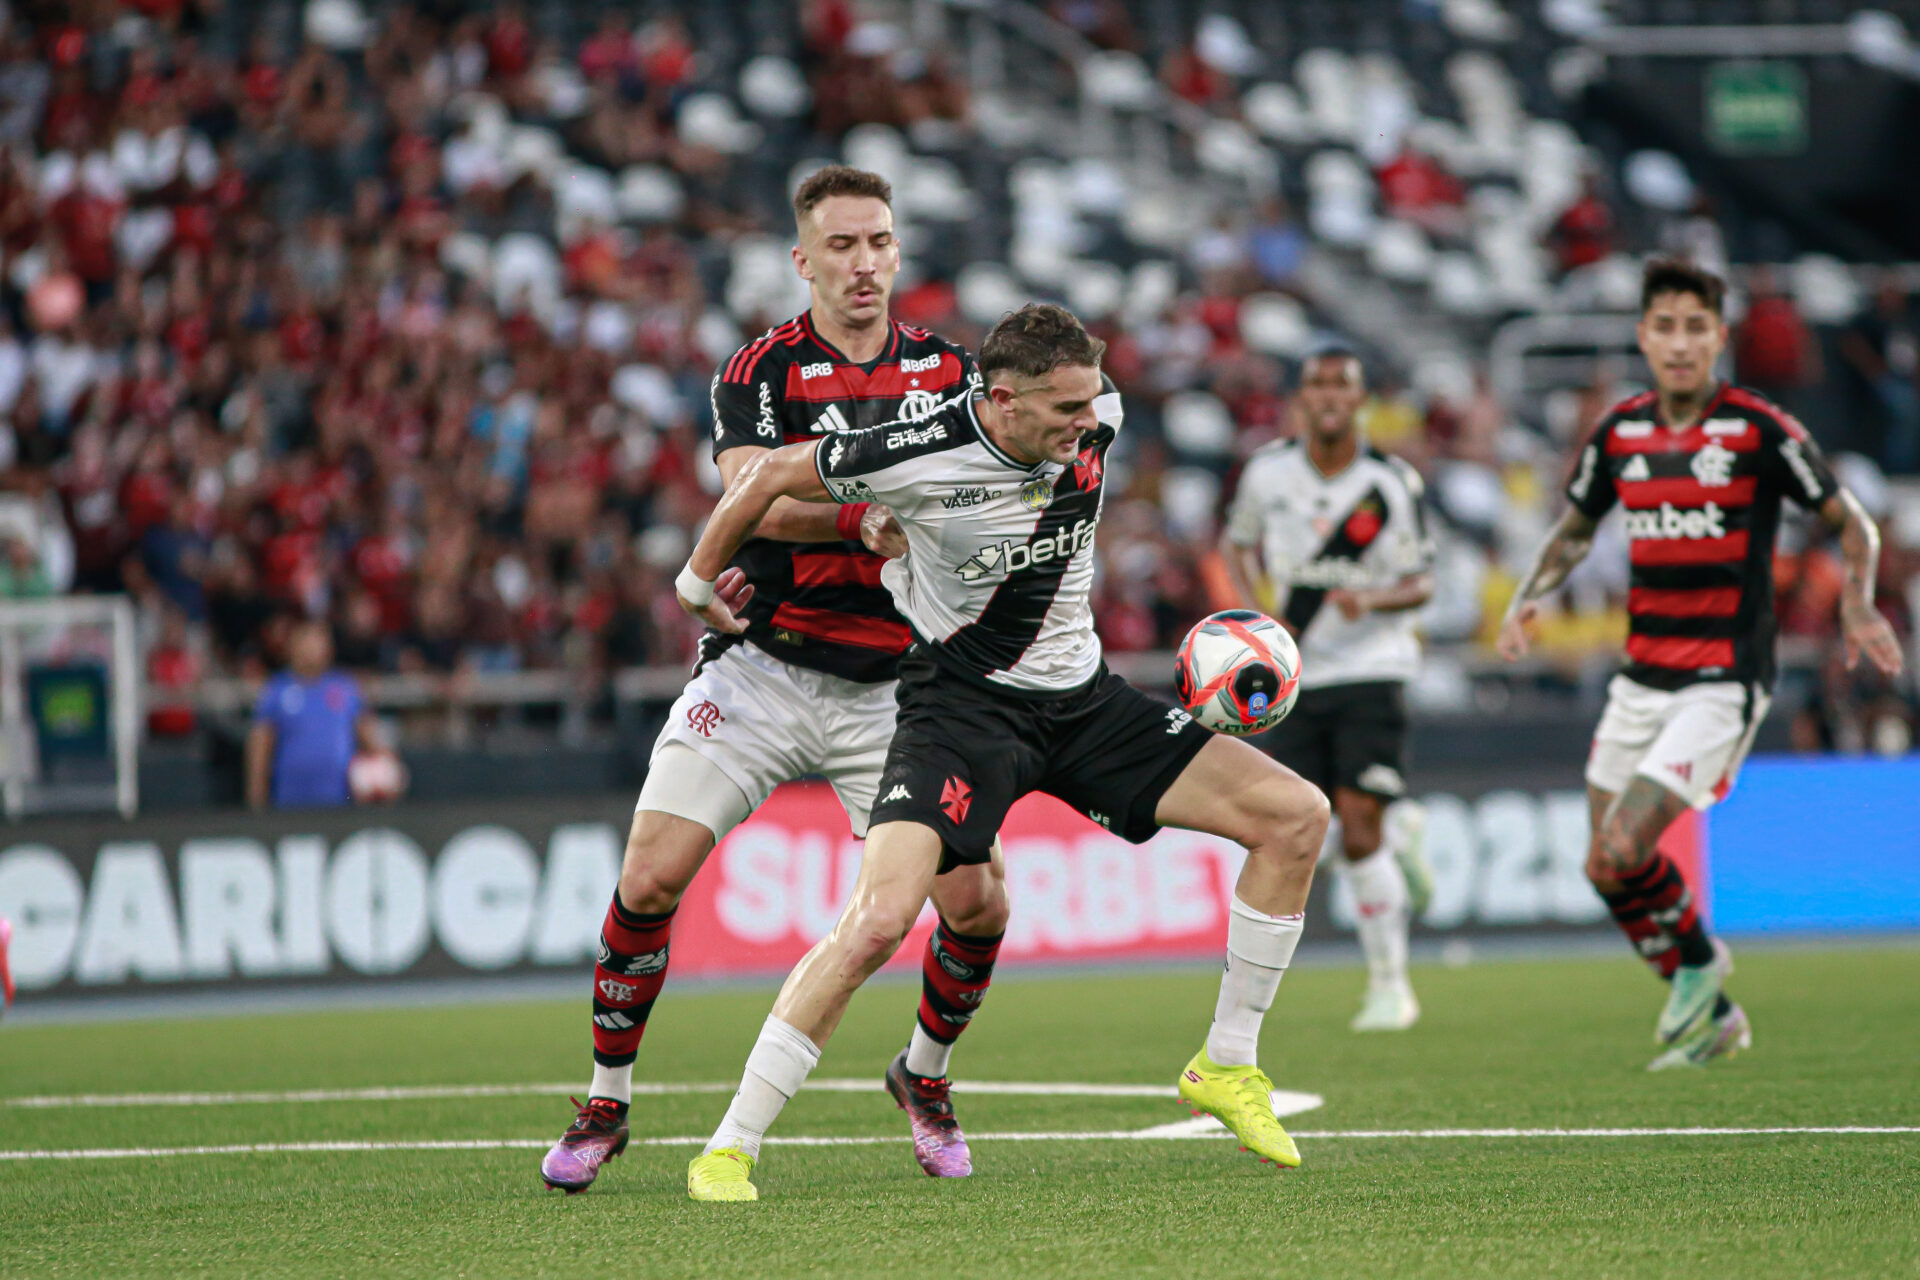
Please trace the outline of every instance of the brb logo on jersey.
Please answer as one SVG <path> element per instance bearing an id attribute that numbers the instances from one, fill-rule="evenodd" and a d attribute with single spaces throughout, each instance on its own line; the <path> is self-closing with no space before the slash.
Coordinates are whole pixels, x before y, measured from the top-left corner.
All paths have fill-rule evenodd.
<path id="1" fill-rule="evenodd" d="M 1093 543 L 1098 520 L 1083 518 L 1069 529 L 1061 529 L 1052 536 L 1034 541 L 1017 543 L 1007 539 L 979 550 L 954 570 L 963 582 L 976 583 L 995 575 L 1008 575 L 1056 560 L 1069 559 Z"/>
<path id="2" fill-rule="evenodd" d="M 1636 539 L 1671 540 L 1718 539 L 1728 535 L 1724 522 L 1725 511 L 1715 503 L 1710 501 L 1700 510 L 1682 511 L 1665 502 L 1656 510 L 1629 511 L 1626 516 L 1628 537 Z"/>

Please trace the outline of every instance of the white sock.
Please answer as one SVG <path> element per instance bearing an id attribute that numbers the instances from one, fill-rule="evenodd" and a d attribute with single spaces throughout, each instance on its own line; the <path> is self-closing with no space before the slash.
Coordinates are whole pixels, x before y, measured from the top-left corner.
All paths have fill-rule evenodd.
<path id="1" fill-rule="evenodd" d="M 707 1153 L 729 1147 L 757 1159 L 763 1136 L 787 1102 L 798 1091 L 819 1060 L 820 1050 L 804 1033 L 770 1014 L 749 1056 L 739 1087 L 722 1122 L 704 1149 Z"/>
<path id="2" fill-rule="evenodd" d="M 1257 1040 L 1263 1017 L 1274 1001 L 1279 983 L 1301 936 L 1305 914 L 1274 917 L 1250 908 L 1235 894 L 1230 910 L 1226 964 L 1206 1048 L 1207 1057 L 1218 1066 L 1257 1064 Z"/>
<path id="3" fill-rule="evenodd" d="M 1371 986 L 1403 985 L 1407 979 L 1409 899 L 1405 879 L 1389 849 L 1384 846 L 1360 860 L 1341 860 L 1342 873 L 1346 876 L 1355 901 L 1358 934 L 1367 961 Z"/>
<path id="4" fill-rule="evenodd" d="M 931 1079 L 946 1077 L 953 1043 L 943 1043 L 930 1036 L 916 1020 L 907 1052 L 906 1069 L 915 1075 Z"/>
<path id="5" fill-rule="evenodd" d="M 628 1105 L 631 1100 L 632 1063 L 617 1067 L 607 1067 L 596 1062 L 589 1090 L 589 1098 L 606 1098 Z"/>

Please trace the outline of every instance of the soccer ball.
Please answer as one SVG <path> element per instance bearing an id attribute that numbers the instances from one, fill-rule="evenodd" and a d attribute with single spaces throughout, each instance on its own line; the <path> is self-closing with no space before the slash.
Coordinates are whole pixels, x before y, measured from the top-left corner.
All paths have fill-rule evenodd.
<path id="1" fill-rule="evenodd" d="M 358 752 L 349 763 L 347 785 L 356 804 L 382 804 L 395 801 L 405 789 L 407 778 L 404 766 L 392 751 L 381 750 Z"/>
<path id="2" fill-rule="evenodd" d="M 1207 729 L 1236 736 L 1252 735 L 1273 727 L 1292 710 L 1299 692 L 1300 656 L 1293 638 L 1282 625 L 1257 611 L 1235 609 L 1212 614 L 1194 626 L 1182 642 L 1176 657 L 1176 692 L 1182 706 Z"/>

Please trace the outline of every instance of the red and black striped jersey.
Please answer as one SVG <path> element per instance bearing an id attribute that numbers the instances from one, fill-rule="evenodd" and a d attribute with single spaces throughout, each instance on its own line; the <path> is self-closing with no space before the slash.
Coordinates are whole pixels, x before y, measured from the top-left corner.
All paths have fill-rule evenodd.
<path id="1" fill-rule="evenodd" d="M 856 365 L 820 336 L 805 312 L 742 347 L 717 370 L 712 384 L 714 456 L 741 445 L 772 448 L 903 419 L 917 419 L 979 380 L 975 360 L 961 347 L 922 329 L 893 322 L 880 357 Z M 756 590 L 746 610 L 746 639 L 780 660 L 854 681 L 875 682 L 894 679 L 898 660 L 912 636 L 879 578 L 884 560 L 856 541 L 801 544 L 755 538 L 745 543 L 730 564 L 742 568 Z M 701 644 L 702 661 L 709 660 L 735 638 L 709 632 Z"/>
<path id="2" fill-rule="evenodd" d="M 1809 509 L 1819 507 L 1840 488 L 1822 454 L 1797 419 L 1750 390 L 1724 384 L 1694 425 L 1677 432 L 1660 421 L 1654 392 L 1626 399 L 1603 416 L 1577 458 L 1565 494 L 1576 507 L 1596 521 L 1617 503 L 1624 508 L 1631 551 L 1626 675 L 1652 688 L 1673 690 L 1698 681 L 1727 680 L 1769 687 L 1774 677 L 1775 616 L 1772 560 L 1783 495 Z"/>

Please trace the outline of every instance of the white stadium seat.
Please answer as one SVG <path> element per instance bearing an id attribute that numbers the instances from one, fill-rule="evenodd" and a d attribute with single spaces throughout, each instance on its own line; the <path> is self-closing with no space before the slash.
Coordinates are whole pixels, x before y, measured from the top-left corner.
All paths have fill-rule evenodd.
<path id="1" fill-rule="evenodd" d="M 1169 397 L 1163 409 L 1164 432 L 1169 445 L 1182 452 L 1202 456 L 1222 456 L 1230 451 L 1235 431 L 1231 416 L 1225 404 L 1211 393 L 1200 391 L 1184 391 Z"/>
<path id="2" fill-rule="evenodd" d="M 1298 302 L 1285 295 L 1274 293 L 1253 294 L 1242 301 L 1239 316 L 1240 336 L 1248 348 L 1263 354 L 1284 357 L 1296 357 L 1305 353 L 1312 341 L 1312 327 L 1304 310 Z"/>
<path id="3" fill-rule="evenodd" d="M 742 67 L 739 78 L 739 93 L 743 105 L 755 115 L 777 119 L 790 119 L 802 115 L 811 104 L 812 94 L 804 76 L 793 61 L 776 55 L 765 54 L 752 58 Z"/>
<path id="4" fill-rule="evenodd" d="M 685 194 L 678 176 L 665 167 L 654 165 L 634 165 L 620 172 L 616 194 L 616 204 L 622 218 L 643 222 L 670 220 L 678 215 L 684 206 Z"/>

